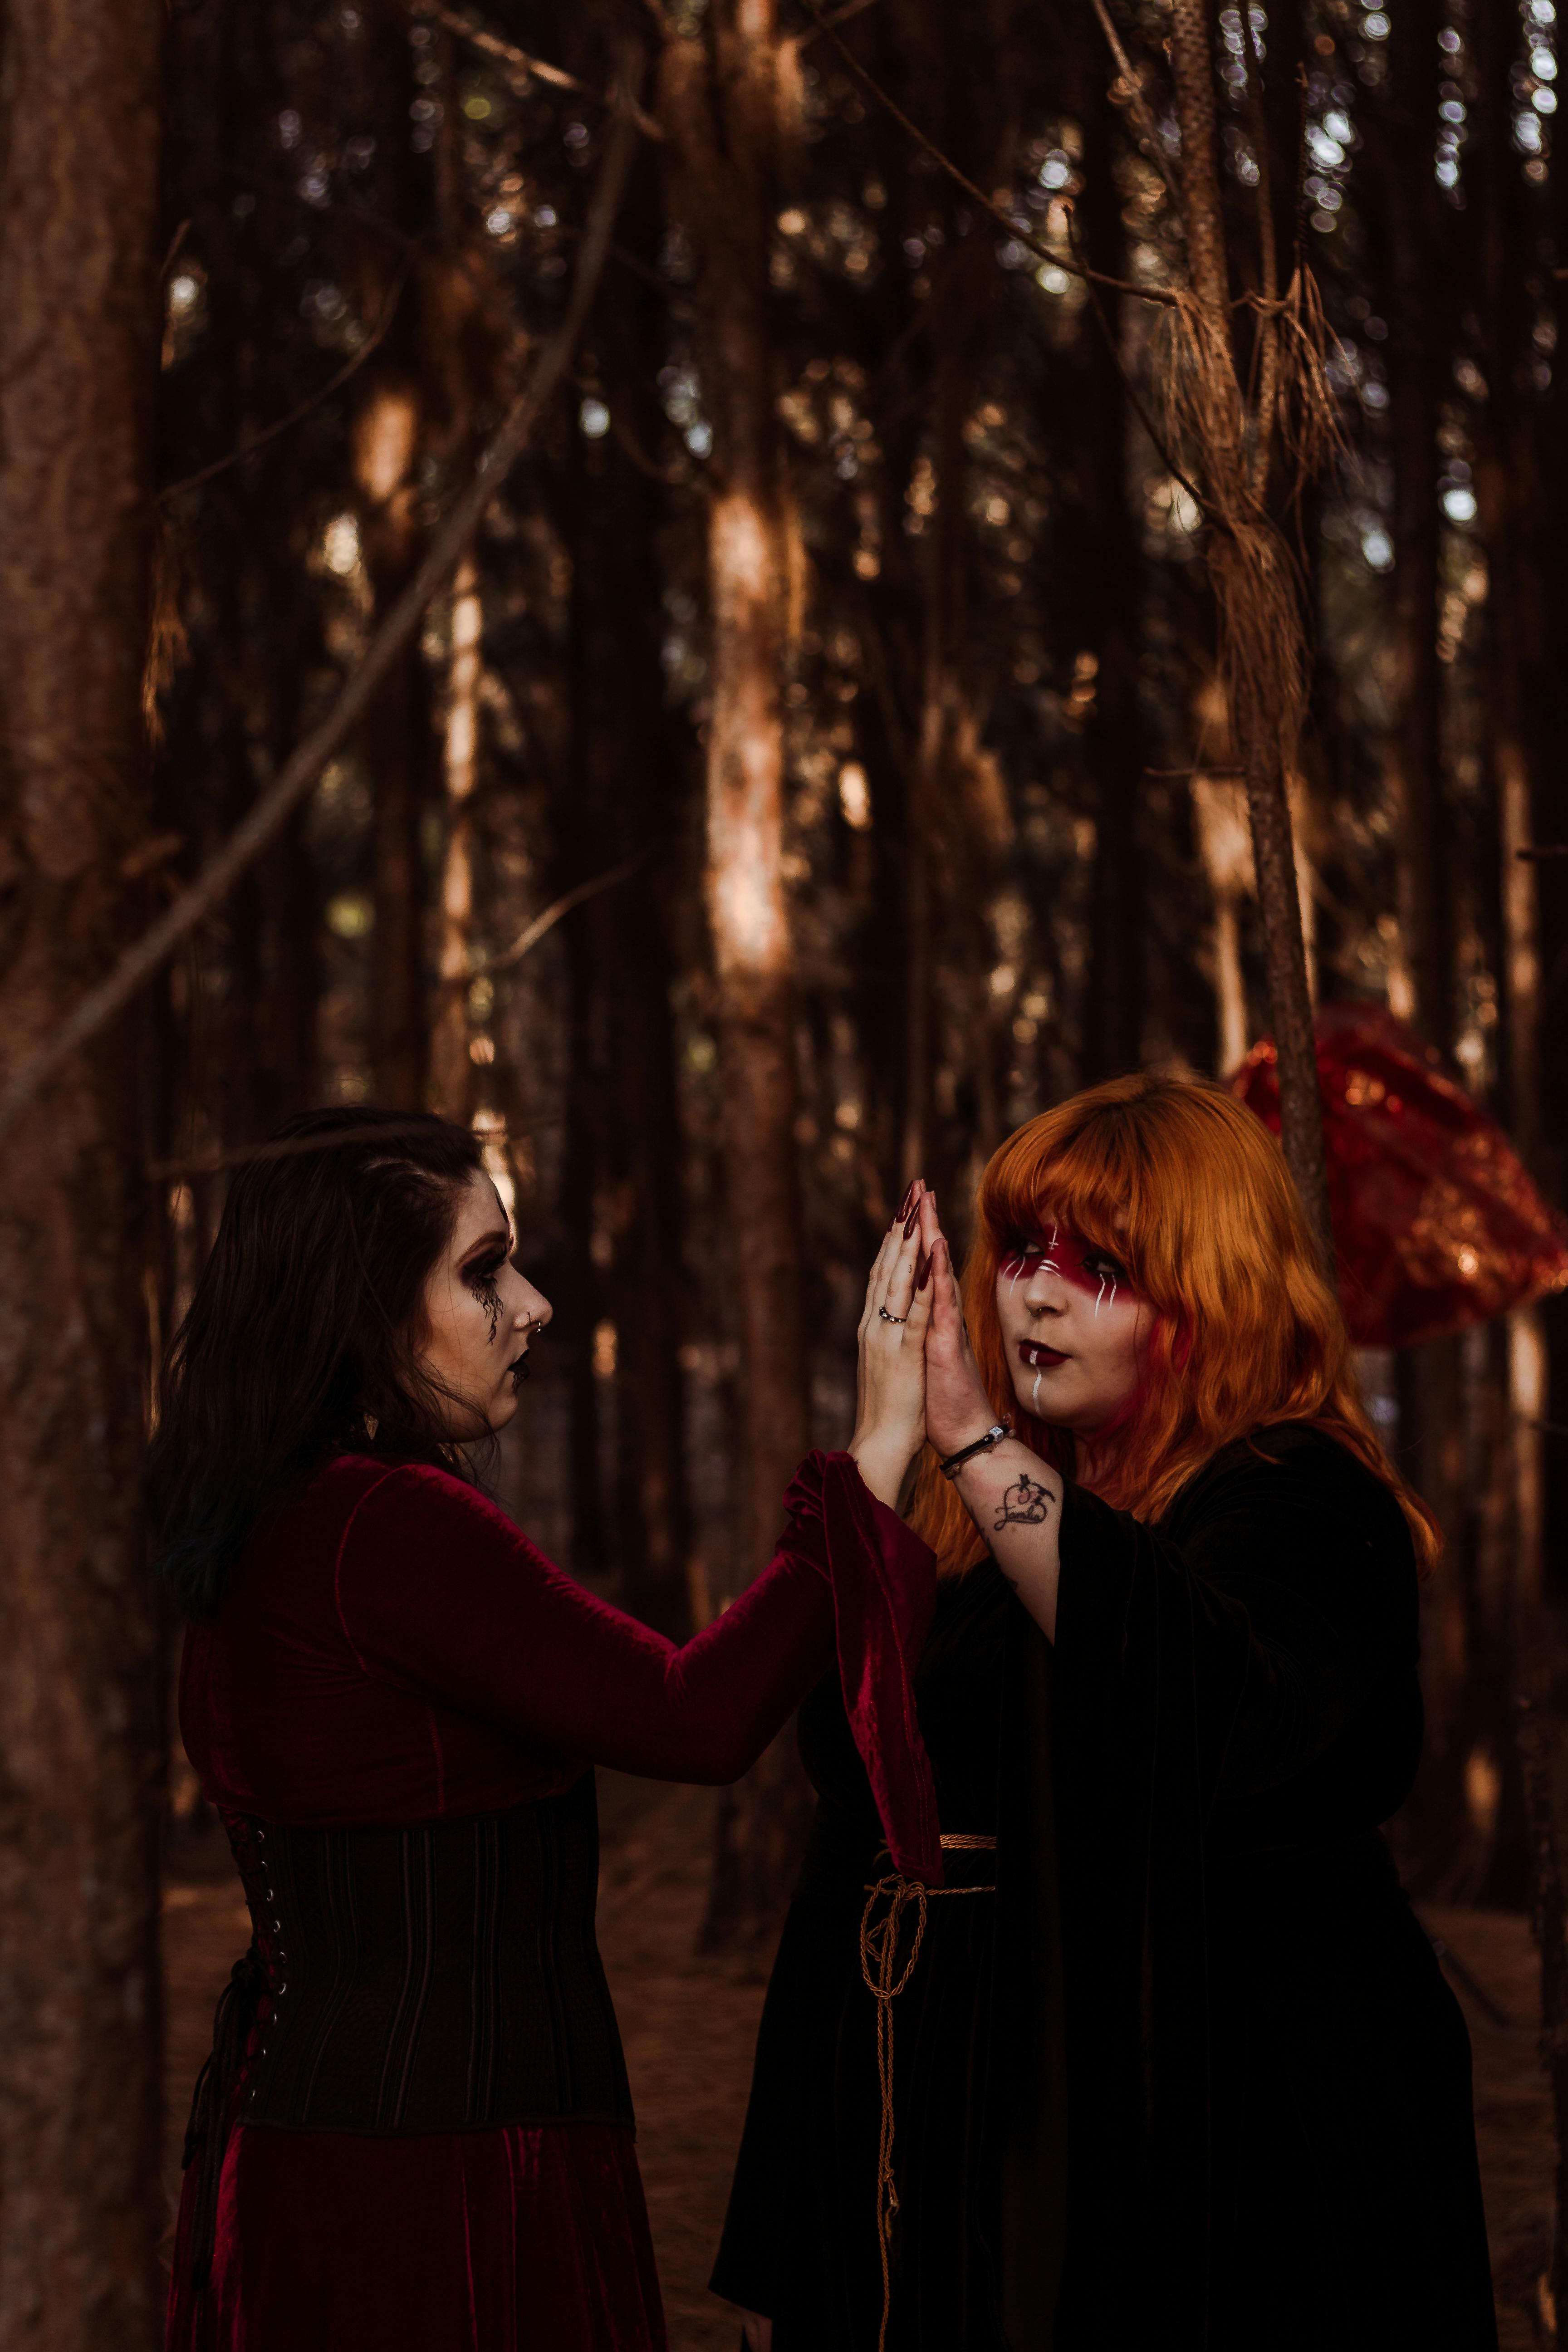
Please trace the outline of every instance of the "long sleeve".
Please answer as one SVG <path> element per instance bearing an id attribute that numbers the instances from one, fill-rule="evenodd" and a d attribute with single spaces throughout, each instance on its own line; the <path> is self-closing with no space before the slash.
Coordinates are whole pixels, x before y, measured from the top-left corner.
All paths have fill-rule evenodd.
<path id="1" fill-rule="evenodd" d="M 1347 1738 L 1354 1748 L 1356 1719 L 1374 1702 L 1381 1709 L 1379 1745 L 1415 1754 L 1415 1575 L 1407 1540 L 1393 1498 L 1339 1449 L 1295 1432 L 1267 1433 L 1257 1452 L 1238 1446 L 1204 1475 L 1168 1528 L 1150 1529 L 1079 1490 L 1069 1490 L 1062 1531 L 1062 1577 L 1056 1645 L 1056 1675 L 1083 1706 L 1098 1706 L 1108 1727 L 1130 1707 L 1147 1721 L 1180 1697 L 1206 1801 L 1244 1802 L 1308 1770 Z M 1388 1756 L 1389 1811 L 1399 1800 L 1400 1758 Z"/>
<path id="2" fill-rule="evenodd" d="M 897 1629 L 918 1648 L 931 1604 L 931 1556 L 893 1515 L 871 1500 L 847 1456 L 809 1456 L 786 1499 L 789 1520 L 772 1565 L 710 1626 L 680 1648 L 591 1594 L 557 1569 L 484 1498 L 441 1472 L 410 1465 L 388 1471 L 362 1496 L 337 1552 L 334 1600 L 342 1633 L 364 1673 L 506 1728 L 537 1747 L 648 1776 L 723 1784 L 749 1768 L 834 1655 L 837 1601 L 850 1673 L 875 1644 L 859 1628 Z"/>
<path id="3" fill-rule="evenodd" d="M 1216 2106 L 1215 2040 L 1247 1988 L 1236 1906 L 1275 1855 L 1291 1856 L 1301 1885 L 1357 1883 L 1384 1866 L 1374 1828 L 1405 1793 L 1419 1748 L 1415 1567 L 1407 1529 L 1389 1492 L 1342 1449 L 1309 1429 L 1274 1428 L 1230 1448 L 1194 1480 L 1157 1529 L 1069 1487 L 1063 1520 L 1061 1587 L 1051 1668 L 1051 1741 L 1074 2154 L 1069 2187 L 1069 2280 L 1077 2295 L 1119 2272 L 1128 2231 L 1145 2240 L 1173 2352 L 1205 2341 L 1195 2317 L 1214 2292 L 1219 2243 L 1212 2169 L 1235 2118 Z M 1129 2269 L 1126 2292 L 1145 2291 Z"/>

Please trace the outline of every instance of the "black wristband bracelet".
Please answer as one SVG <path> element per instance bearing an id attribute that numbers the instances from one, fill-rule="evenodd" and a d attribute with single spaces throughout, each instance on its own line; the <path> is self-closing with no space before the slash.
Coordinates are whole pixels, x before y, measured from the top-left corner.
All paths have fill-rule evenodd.
<path id="1" fill-rule="evenodd" d="M 961 1466 L 979 1453 L 990 1450 L 1011 1433 L 1013 1425 L 1010 1418 L 1005 1418 L 992 1426 L 984 1435 L 940 1462 L 941 1473 L 951 1480 Z"/>

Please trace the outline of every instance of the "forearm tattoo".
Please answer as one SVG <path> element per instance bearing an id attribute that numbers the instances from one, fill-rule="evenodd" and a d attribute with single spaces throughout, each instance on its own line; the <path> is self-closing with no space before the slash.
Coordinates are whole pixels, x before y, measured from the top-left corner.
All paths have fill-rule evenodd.
<path id="1" fill-rule="evenodd" d="M 1049 1493 L 1041 1483 L 1034 1481 L 1026 1472 L 1017 1482 L 1007 1488 L 1001 1499 L 1000 1516 L 995 1522 L 994 1531 L 999 1532 L 1006 1524 L 1038 1525 L 1047 1519 L 1050 1506 Z"/>

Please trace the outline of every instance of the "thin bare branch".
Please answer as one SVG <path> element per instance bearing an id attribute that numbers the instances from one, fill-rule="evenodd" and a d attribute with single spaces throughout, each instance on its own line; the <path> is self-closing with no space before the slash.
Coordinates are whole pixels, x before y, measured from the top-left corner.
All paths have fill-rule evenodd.
<path id="1" fill-rule="evenodd" d="M 568 913 L 580 905 L 624 881 L 648 863 L 655 852 L 650 846 L 601 875 L 574 887 L 555 900 L 523 929 L 510 947 L 493 957 L 476 960 L 475 972 L 490 973 L 515 966 Z"/>
<path id="2" fill-rule="evenodd" d="M 1133 409 L 1168 474 L 1184 489 L 1202 513 L 1209 513 L 1209 503 L 1196 485 L 1180 467 L 1156 425 L 1123 359 L 1118 337 L 1100 299 L 1099 287 L 1101 282 L 1084 269 L 1081 273 L 1096 321 Z M 1074 240 L 1077 217 L 1070 204 L 1067 208 L 1069 243 Z"/>
<path id="3" fill-rule="evenodd" d="M 857 58 L 835 29 L 833 20 L 823 16 L 812 0 L 800 0 L 819 31 L 826 35 L 859 83 L 936 164 L 1017 242 L 1052 267 L 1110 289 L 1163 306 L 1173 306 L 1177 298 L 1166 289 L 1148 287 L 1091 272 L 1076 260 L 1063 257 L 985 194 L 909 118 Z"/>
<path id="4" fill-rule="evenodd" d="M 541 59 L 437 0 L 405 0 L 411 15 L 437 23 L 467 44 L 508 68 L 522 94 L 531 79 L 584 96 L 596 105 L 610 105 L 614 99 L 564 70 Z M 628 101 L 633 118 L 645 135 L 661 142 L 666 135 L 661 125 L 632 100 Z"/>
<path id="5" fill-rule="evenodd" d="M 1142 80 L 1131 65 L 1103 0 L 1093 0 L 1094 9 L 1121 76 L 1121 86 L 1126 92 L 1124 103 L 1137 131 L 1143 149 L 1161 174 L 1179 224 L 1182 216 L 1179 193 L 1157 124 L 1142 93 Z M 1112 103 L 1118 103 L 1115 87 L 1111 91 Z"/>
<path id="6" fill-rule="evenodd" d="M 135 943 L 0 1090 L 0 1137 L 10 1129 L 47 1081 L 125 1008 L 183 939 L 218 907 L 239 877 L 311 788 L 331 757 L 349 737 L 416 632 L 427 604 L 444 584 L 568 368 L 601 278 L 615 218 L 636 152 L 637 132 L 629 104 L 618 102 L 595 186 L 568 306 L 560 326 L 542 351 L 529 381 L 479 462 L 469 485 L 445 517 L 417 572 L 388 614 L 327 718 L 312 731 L 195 882 Z"/>
<path id="7" fill-rule="evenodd" d="M 294 426 L 342 386 L 376 350 L 390 325 L 407 280 L 409 266 L 407 262 L 384 304 L 374 328 L 350 359 L 326 383 L 284 416 L 220 458 L 159 490 L 159 500 L 167 501 L 204 484 L 239 463 Z"/>
<path id="8" fill-rule="evenodd" d="M 184 241 L 193 223 L 188 216 L 178 224 L 166 252 L 159 271 L 159 284 L 163 283 L 166 278 L 184 246 Z"/>
<path id="9" fill-rule="evenodd" d="M 1255 334 L 1253 367 L 1258 387 L 1252 411 L 1251 482 L 1259 499 L 1267 494 L 1279 376 L 1279 327 L 1275 313 L 1279 302 L 1279 272 L 1272 205 L 1267 120 L 1265 116 L 1261 56 L 1249 5 L 1244 5 L 1240 12 L 1245 36 L 1249 119 L 1257 176 L 1255 191 L 1258 231 L 1261 297 Z"/>
<path id="10" fill-rule="evenodd" d="M 809 31 L 795 37 L 793 46 L 803 51 L 824 30 L 831 30 L 861 14 L 876 4 L 876 0 L 845 0 L 845 4 L 834 11 L 819 24 Z"/>

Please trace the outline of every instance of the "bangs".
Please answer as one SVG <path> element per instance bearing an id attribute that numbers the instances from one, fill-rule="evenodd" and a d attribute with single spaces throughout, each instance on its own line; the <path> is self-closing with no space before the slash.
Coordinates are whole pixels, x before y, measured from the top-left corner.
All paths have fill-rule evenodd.
<path id="1" fill-rule="evenodd" d="M 1132 1279 L 1137 1281 L 1146 1167 L 1131 1123 L 1108 1109 L 1085 1120 L 1041 1156 L 1038 1136 L 1025 1130 L 997 1155 L 983 1180 L 978 1206 L 986 1238 L 999 1255 L 1012 1234 L 1043 1231 L 1054 1221 L 1124 1262 Z"/>

